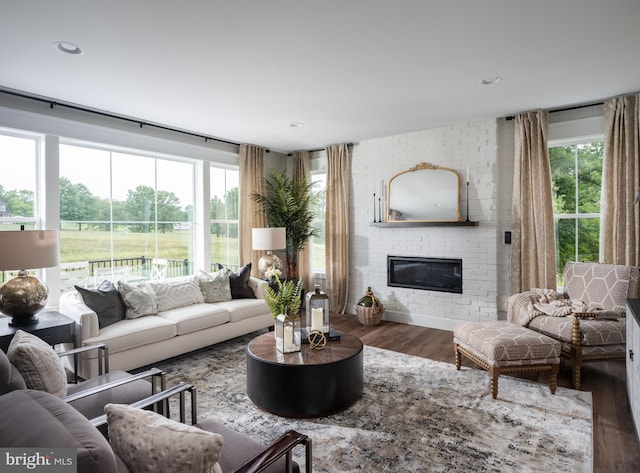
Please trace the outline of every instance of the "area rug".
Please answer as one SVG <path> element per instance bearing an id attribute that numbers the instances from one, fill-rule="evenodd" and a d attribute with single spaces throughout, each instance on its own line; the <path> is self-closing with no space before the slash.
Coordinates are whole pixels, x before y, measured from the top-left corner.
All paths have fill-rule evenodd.
<path id="1" fill-rule="evenodd" d="M 197 386 L 198 419 L 214 416 L 236 430 L 266 443 L 276 438 L 289 428 L 311 436 L 313 443 L 313 468 L 318 472 L 592 472 L 592 406 L 590 393 L 560 387 L 552 396 L 547 386 L 507 376 L 500 376 L 498 399 L 492 401 L 488 372 L 463 367 L 459 372 L 454 365 L 366 346 L 364 350 L 364 395 L 355 405 L 336 415 L 313 419 L 292 419 L 275 416 L 255 407 L 246 394 L 245 346 L 256 333 L 155 365 L 167 372 L 169 386 L 185 381 Z M 304 471 L 303 450 L 300 446 L 294 455 Z"/>

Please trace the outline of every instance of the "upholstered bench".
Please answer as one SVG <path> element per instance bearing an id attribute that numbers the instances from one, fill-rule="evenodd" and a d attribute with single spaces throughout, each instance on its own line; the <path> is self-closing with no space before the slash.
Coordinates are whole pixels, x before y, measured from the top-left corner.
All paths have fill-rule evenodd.
<path id="1" fill-rule="evenodd" d="M 486 322 L 464 322 L 454 325 L 454 345 L 457 370 L 461 368 L 461 356 L 463 355 L 490 372 L 492 396 L 495 400 L 498 392 L 498 378 L 500 374 L 526 372 L 550 371 L 550 392 L 555 395 L 560 361 L 561 346 L 559 342 L 549 337 L 526 328 L 506 321 L 490 321 Z"/>

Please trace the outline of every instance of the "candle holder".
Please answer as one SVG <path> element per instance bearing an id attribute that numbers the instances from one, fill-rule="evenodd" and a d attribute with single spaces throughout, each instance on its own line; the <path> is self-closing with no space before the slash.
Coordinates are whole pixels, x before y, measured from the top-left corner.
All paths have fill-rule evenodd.
<path id="1" fill-rule="evenodd" d="M 275 329 L 276 349 L 282 353 L 291 353 L 301 351 L 301 324 L 300 317 L 296 315 L 289 315 L 279 314 L 275 320 Z"/>
<path id="2" fill-rule="evenodd" d="M 328 336 L 330 331 L 329 304 L 329 297 L 325 292 L 321 291 L 319 285 L 315 285 L 314 292 L 309 292 L 306 296 L 306 333 L 310 334 L 314 331 L 318 331 Z"/>

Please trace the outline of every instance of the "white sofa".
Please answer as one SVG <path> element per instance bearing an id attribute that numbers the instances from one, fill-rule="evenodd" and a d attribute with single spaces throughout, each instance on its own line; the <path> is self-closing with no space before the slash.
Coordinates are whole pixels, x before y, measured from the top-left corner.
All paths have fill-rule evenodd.
<path id="1" fill-rule="evenodd" d="M 147 315 L 137 318 L 121 320 L 100 329 L 97 314 L 85 304 L 76 289 L 65 293 L 61 296 L 60 312 L 76 321 L 76 343 L 78 347 L 100 343 L 108 344 L 110 369 L 129 370 L 147 365 L 255 331 L 273 326 L 273 318 L 264 299 L 263 280 L 251 277 L 248 282 L 256 297 L 255 299 L 233 299 L 228 301 L 211 303 L 198 303 L 159 312 L 155 315 Z M 78 374 L 84 378 L 93 377 L 98 374 L 97 353 L 78 360 Z"/>

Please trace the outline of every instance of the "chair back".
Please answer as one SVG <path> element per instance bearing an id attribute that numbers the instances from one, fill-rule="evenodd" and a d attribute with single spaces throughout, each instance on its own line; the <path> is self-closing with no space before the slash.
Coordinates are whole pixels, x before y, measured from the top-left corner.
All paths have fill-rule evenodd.
<path id="1" fill-rule="evenodd" d="M 640 268 L 634 266 L 606 264 L 587 262 L 567 262 L 564 269 L 564 276 L 565 280 L 564 291 L 571 299 L 578 299 L 588 305 L 618 312 L 625 312 L 627 298 L 636 298 L 638 294 L 638 283 L 640 275 Z"/>

